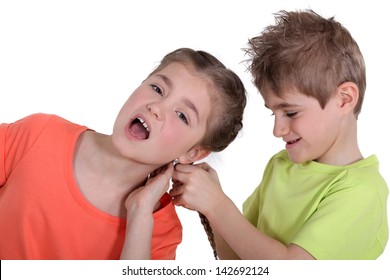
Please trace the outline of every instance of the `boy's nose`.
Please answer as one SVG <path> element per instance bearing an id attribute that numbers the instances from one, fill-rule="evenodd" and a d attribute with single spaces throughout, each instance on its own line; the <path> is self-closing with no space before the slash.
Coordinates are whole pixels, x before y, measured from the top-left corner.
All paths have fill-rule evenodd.
<path id="1" fill-rule="evenodd" d="M 289 126 L 287 121 L 276 118 L 275 119 L 275 120 L 273 132 L 274 136 L 278 138 L 285 136 L 289 133 Z"/>

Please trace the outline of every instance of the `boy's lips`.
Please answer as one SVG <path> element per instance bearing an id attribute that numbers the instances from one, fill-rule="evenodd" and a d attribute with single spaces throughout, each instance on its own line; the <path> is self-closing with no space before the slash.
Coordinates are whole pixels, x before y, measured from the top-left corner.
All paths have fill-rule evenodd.
<path id="1" fill-rule="evenodd" d="M 289 148 L 293 146 L 301 140 L 301 138 L 296 138 L 298 139 L 288 140 L 284 140 L 286 143 L 286 148 Z"/>

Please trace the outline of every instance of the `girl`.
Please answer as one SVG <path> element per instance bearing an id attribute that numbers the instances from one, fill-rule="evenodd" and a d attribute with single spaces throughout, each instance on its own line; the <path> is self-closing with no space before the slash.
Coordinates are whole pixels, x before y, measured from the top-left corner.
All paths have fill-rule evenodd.
<path id="1" fill-rule="evenodd" d="M 166 192 L 173 170 L 172 160 L 176 159 L 183 164 L 188 164 L 204 158 L 212 151 L 221 151 L 233 141 L 242 126 L 242 116 L 246 101 L 244 86 L 236 74 L 226 68 L 221 62 L 206 52 L 183 48 L 166 55 L 161 63 L 133 93 L 122 107 L 115 121 L 111 135 L 105 135 L 63 119 L 55 115 L 35 114 L 11 124 L 0 124 L 0 259 L 116 259 L 120 258 L 153 259 L 174 259 L 176 249 L 181 240 L 182 228 L 170 198 Z M 166 169 L 147 182 L 148 174 L 160 167 L 167 165 Z"/>

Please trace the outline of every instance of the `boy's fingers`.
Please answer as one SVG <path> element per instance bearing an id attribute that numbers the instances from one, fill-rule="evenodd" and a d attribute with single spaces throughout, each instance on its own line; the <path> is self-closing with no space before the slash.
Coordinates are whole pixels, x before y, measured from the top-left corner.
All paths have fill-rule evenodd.
<path id="1" fill-rule="evenodd" d="M 203 169 L 203 170 L 208 171 L 211 169 L 212 169 L 210 165 L 208 163 L 204 162 L 194 165 L 196 166 Z"/>
<path id="2" fill-rule="evenodd" d="M 174 169 L 180 172 L 187 173 L 193 172 L 192 171 L 197 167 L 194 165 L 186 164 L 182 164 L 178 163 L 179 164 L 176 164 L 174 168 L 176 168 Z"/>
<path id="3" fill-rule="evenodd" d="M 194 211 L 195 209 L 188 207 L 188 206 L 183 200 L 181 196 L 176 196 L 178 197 L 174 197 L 172 201 L 174 205 L 183 207 L 189 210 L 193 210 Z"/>
<path id="4" fill-rule="evenodd" d="M 171 190 L 169 192 L 170 195 L 173 196 L 177 196 L 182 194 L 183 192 L 183 186 L 181 185 L 177 185 L 179 186 L 173 186 Z"/>

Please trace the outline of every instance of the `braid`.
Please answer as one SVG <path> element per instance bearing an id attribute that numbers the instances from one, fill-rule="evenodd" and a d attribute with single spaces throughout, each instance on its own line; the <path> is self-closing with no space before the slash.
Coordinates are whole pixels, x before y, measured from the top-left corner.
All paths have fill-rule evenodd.
<path id="1" fill-rule="evenodd" d="M 218 254 L 217 256 L 216 246 L 212 229 L 208 220 L 202 213 L 198 212 L 202 224 L 208 237 L 208 239 L 213 250 L 214 256 L 217 261 L 218 259 Z"/>

